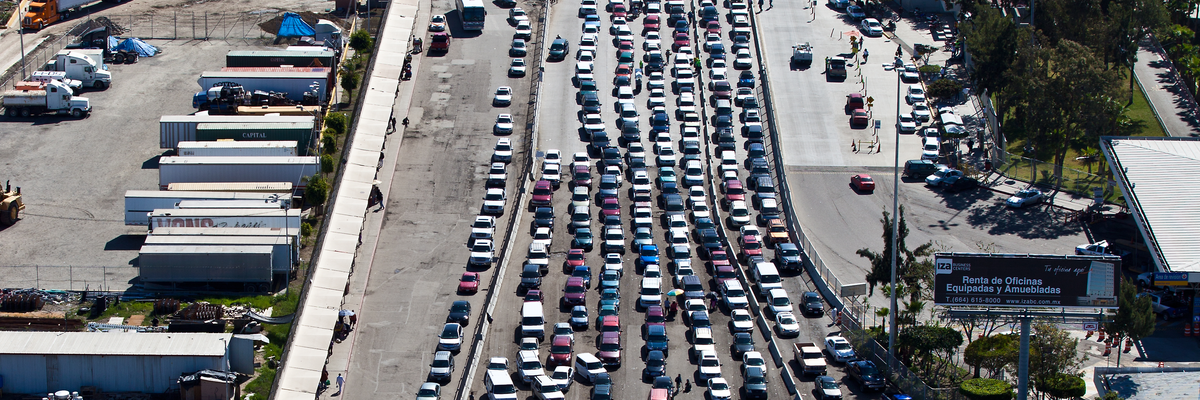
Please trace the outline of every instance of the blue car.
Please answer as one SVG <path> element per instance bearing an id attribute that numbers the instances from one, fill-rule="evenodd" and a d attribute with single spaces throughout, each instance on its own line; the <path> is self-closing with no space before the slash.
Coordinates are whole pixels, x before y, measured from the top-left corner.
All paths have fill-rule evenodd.
<path id="1" fill-rule="evenodd" d="M 646 346 L 648 351 L 662 351 L 665 355 L 668 350 L 668 344 L 669 340 L 664 325 L 648 325 L 646 333 Z"/>
<path id="2" fill-rule="evenodd" d="M 657 245 L 650 244 L 652 245 L 642 245 L 639 249 L 639 256 L 637 260 L 638 266 L 643 268 L 647 265 L 652 264 L 659 264 L 659 250 Z"/>
<path id="3" fill-rule="evenodd" d="M 589 267 L 585 265 L 575 267 L 571 275 L 573 277 L 582 277 L 586 288 L 591 288 L 591 279 L 592 275 Z"/>
<path id="4" fill-rule="evenodd" d="M 603 312 L 604 306 L 612 306 L 615 310 L 619 310 L 620 302 L 620 297 L 618 289 L 603 289 L 601 292 L 601 296 L 600 305 Z"/>
<path id="5" fill-rule="evenodd" d="M 618 290 L 620 281 L 620 275 L 617 271 L 609 269 L 611 270 L 604 270 L 600 275 L 600 282 L 599 289 L 602 291 L 608 289 Z"/>

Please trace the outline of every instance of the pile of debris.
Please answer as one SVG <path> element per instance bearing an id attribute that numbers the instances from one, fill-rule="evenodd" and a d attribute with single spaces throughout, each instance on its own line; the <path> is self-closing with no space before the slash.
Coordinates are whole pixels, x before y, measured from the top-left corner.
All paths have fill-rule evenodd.
<path id="1" fill-rule="evenodd" d="M 128 31 L 118 24 L 105 17 L 101 16 L 96 18 L 85 21 L 81 23 L 68 32 L 68 35 L 73 36 L 80 36 L 97 28 L 108 27 L 111 35 L 118 36 Z"/>

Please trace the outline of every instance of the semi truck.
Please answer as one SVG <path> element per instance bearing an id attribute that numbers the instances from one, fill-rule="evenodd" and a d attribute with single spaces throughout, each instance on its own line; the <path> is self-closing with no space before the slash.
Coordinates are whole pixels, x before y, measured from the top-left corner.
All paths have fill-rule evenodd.
<path id="1" fill-rule="evenodd" d="M 46 71 L 58 71 L 65 72 L 67 78 L 79 80 L 84 87 L 91 87 L 100 90 L 111 86 L 112 76 L 105 65 L 82 50 L 64 50 L 55 55 L 54 59 L 48 61 L 42 69 Z"/>
<path id="2" fill-rule="evenodd" d="M 222 140 L 223 141 L 191 142 L 179 142 L 177 149 L 177 155 L 182 156 L 297 156 L 297 141 L 244 141 Z"/>
<path id="3" fill-rule="evenodd" d="M 267 92 L 278 92 L 288 99 L 301 104 L 312 105 L 312 98 L 322 102 L 326 97 L 329 79 L 329 75 L 327 71 L 227 71 L 203 71 L 197 82 L 203 90 L 203 95 L 207 96 L 208 90 L 220 84 L 231 83 L 242 87 L 248 92 L 258 91 Z M 200 97 L 202 92 L 195 95 Z"/>
<path id="4" fill-rule="evenodd" d="M 272 237 L 266 236 L 215 236 L 211 235 L 199 236 L 157 235 L 147 236 L 143 246 L 269 246 L 273 249 L 272 262 L 272 271 L 277 274 L 285 274 L 289 272 L 294 264 L 299 262 L 299 258 L 295 256 L 299 248 L 294 248 L 289 237 L 279 236 Z"/>
<path id="5" fill-rule="evenodd" d="M 63 83 L 72 89 L 72 93 L 78 95 L 82 90 L 82 82 L 78 80 L 67 78 L 66 73 L 62 71 L 33 71 L 26 81 L 40 82 L 47 83 L 53 81 L 58 81 Z"/>
<path id="6" fill-rule="evenodd" d="M 40 30 L 44 27 L 69 17 L 69 12 L 99 1 L 101 0 L 38 0 L 30 3 L 27 11 L 21 21 L 24 29 Z M 105 0 L 106 2 L 115 3 L 120 3 L 122 0 Z"/>
<path id="7" fill-rule="evenodd" d="M 273 278 L 272 261 L 274 249 L 270 246 L 258 246 L 240 245 L 218 246 L 176 245 L 174 246 L 143 246 L 139 252 L 138 264 L 140 279 L 145 283 L 170 285 L 203 283 L 214 284 L 242 284 L 245 291 L 252 292 L 263 292 L 268 291 Z"/>
<path id="8" fill-rule="evenodd" d="M 827 368 L 827 363 L 821 350 L 816 343 L 810 342 L 793 342 L 793 353 L 795 360 L 802 368 L 803 374 L 825 375 Z"/>
<path id="9" fill-rule="evenodd" d="M 303 157 L 190 157 L 173 156 L 169 157 L 161 157 L 159 162 L 160 188 L 165 190 L 170 183 L 187 182 L 292 182 L 297 191 L 303 191 L 306 187 L 307 178 L 317 174 L 319 165 L 318 157 L 313 156 Z"/>
<path id="10" fill-rule="evenodd" d="M 147 217 L 150 224 L 149 232 L 153 233 L 156 228 L 167 227 L 224 228 L 278 228 L 291 230 L 300 228 L 301 210 L 294 208 L 285 210 L 239 209 L 160 209 L 150 212 Z"/>
<path id="11" fill-rule="evenodd" d="M 2 101 L 6 114 L 10 117 L 26 117 L 47 114 L 69 114 L 76 118 L 82 118 L 92 111 L 88 98 L 74 96 L 71 88 L 64 83 L 56 81 L 46 83 L 39 82 L 34 86 L 21 86 L 26 89 L 15 89 L 4 92 Z"/>
<path id="12" fill-rule="evenodd" d="M 145 225 L 149 223 L 147 215 L 155 210 L 177 208 L 181 202 L 196 200 L 245 200 L 263 202 L 275 200 L 291 201 L 291 190 L 276 192 L 229 192 L 207 191 L 162 191 L 140 190 L 127 190 L 125 194 L 125 225 Z M 274 208 L 283 208 L 281 205 Z"/>
<path id="13" fill-rule="evenodd" d="M 298 140 L 298 151 L 304 154 L 309 144 L 315 123 L 315 117 L 311 115 L 305 116 L 277 116 L 211 115 L 206 112 L 199 112 L 192 115 L 160 116 L 160 149 L 175 149 L 180 141 L 199 141 L 225 139 L 246 140 Z M 208 139 L 197 139 L 197 132 L 198 126 L 203 123 L 212 124 L 211 129 L 218 129 L 215 125 L 238 124 L 245 124 L 246 130 L 230 129 L 226 132 L 237 137 L 220 137 Z M 293 129 L 307 129 L 309 139 L 295 138 L 291 139 L 268 133 L 266 129 Z M 290 125 L 258 125 L 259 123 L 286 123 Z"/>

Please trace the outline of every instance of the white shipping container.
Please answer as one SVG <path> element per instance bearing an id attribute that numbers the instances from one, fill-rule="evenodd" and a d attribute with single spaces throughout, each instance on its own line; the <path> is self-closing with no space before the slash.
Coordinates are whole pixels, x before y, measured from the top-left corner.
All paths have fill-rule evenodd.
<path id="1" fill-rule="evenodd" d="M 162 157 L 159 162 L 160 188 L 165 190 L 170 183 L 189 182 L 292 182 L 296 190 L 305 190 L 307 178 L 316 174 L 319 166 L 318 157 L 308 157 Z"/>
<path id="2" fill-rule="evenodd" d="M 191 141 L 179 142 L 177 148 L 177 156 L 297 156 L 297 141 L 241 141 L 223 140 L 221 141 L 196 142 Z"/>
<path id="3" fill-rule="evenodd" d="M 278 199 L 269 199 L 267 200 L 185 200 L 181 201 L 176 205 L 175 209 L 282 209 L 287 207 L 287 199 L 281 201 Z"/>
<path id="4" fill-rule="evenodd" d="M 314 123 L 316 117 L 308 116 L 292 116 L 270 115 L 263 116 L 251 115 L 210 115 L 206 112 L 199 112 L 193 115 L 184 115 L 164 116 L 160 117 L 160 149 L 175 149 L 180 141 L 196 141 L 196 128 L 199 123 L 270 123 L 274 122 L 307 123 Z"/>
<path id="5" fill-rule="evenodd" d="M 150 232 L 151 236 L 226 236 L 253 237 L 286 237 L 291 238 L 292 243 L 299 243 L 300 237 L 300 231 L 295 229 L 275 228 L 212 228 L 180 227 L 160 227 Z"/>
<path id="6" fill-rule="evenodd" d="M 147 237 L 143 247 L 150 246 L 271 246 L 273 250 L 272 261 L 274 273 L 285 274 L 291 270 L 291 264 L 299 262 L 298 247 L 293 247 L 290 238 L 279 236 L 272 237 L 262 236 L 186 236 L 152 235 Z"/>
<path id="7" fill-rule="evenodd" d="M 293 185 L 289 182 L 194 182 L 190 183 L 173 183 L 168 186 L 167 191 L 201 191 L 224 192 L 263 192 L 284 194 L 287 193 L 293 193 Z"/>
<path id="8" fill-rule="evenodd" d="M 290 200 L 291 192 L 272 193 L 256 192 L 220 192 L 198 191 L 163 191 L 129 190 L 125 192 L 125 225 L 148 225 L 148 213 L 158 209 L 172 209 L 177 207 L 180 202 L 187 200 L 239 200 L 266 201 L 276 199 Z"/>
<path id="9" fill-rule="evenodd" d="M 222 228 L 272 228 L 299 229 L 301 221 L 301 210 L 297 209 L 283 210 L 243 209 L 159 209 L 148 213 L 148 218 L 151 232 L 156 228 L 167 227 Z"/>
<path id="10" fill-rule="evenodd" d="M 322 72 L 298 72 L 294 71 L 282 72 L 247 71 L 203 71 L 197 82 L 203 91 L 213 87 L 216 83 L 231 82 L 239 84 L 248 92 L 255 91 L 280 92 L 287 93 L 287 98 L 294 101 L 300 101 L 304 100 L 303 94 L 316 88 L 317 99 L 325 99 L 327 90 L 329 74 Z"/>

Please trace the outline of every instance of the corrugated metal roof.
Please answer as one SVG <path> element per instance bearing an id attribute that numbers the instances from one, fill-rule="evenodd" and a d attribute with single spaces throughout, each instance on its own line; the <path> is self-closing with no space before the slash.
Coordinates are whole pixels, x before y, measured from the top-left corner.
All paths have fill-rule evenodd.
<path id="1" fill-rule="evenodd" d="M 1157 263 L 1166 271 L 1200 271 L 1200 246 L 1196 246 L 1196 238 L 1200 237 L 1200 138 L 1180 138 L 1106 137 L 1101 140 L 1113 171 L 1119 177 L 1128 204 L 1139 218 L 1139 226 L 1154 251 Z"/>
<path id="2" fill-rule="evenodd" d="M 145 333 L 49 332 L 24 332 L 0 331 L 0 354 L 53 355 L 156 356 L 200 356 L 221 357 L 225 355 L 227 346 L 233 334 L 225 333 Z"/>
<path id="3" fill-rule="evenodd" d="M 1106 378 L 1111 390 L 1115 391 L 1122 397 L 1128 400 L 1179 400 L 1186 399 L 1191 400 L 1197 398 L 1196 389 L 1200 379 L 1200 373 L 1194 372 L 1149 372 L 1143 373 L 1115 374 Z"/>

